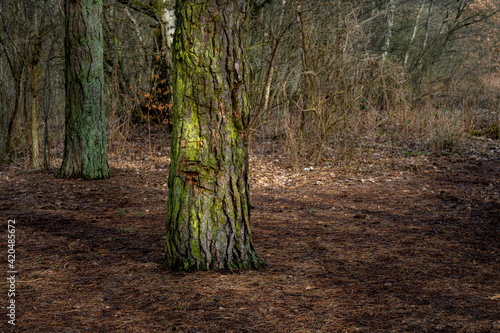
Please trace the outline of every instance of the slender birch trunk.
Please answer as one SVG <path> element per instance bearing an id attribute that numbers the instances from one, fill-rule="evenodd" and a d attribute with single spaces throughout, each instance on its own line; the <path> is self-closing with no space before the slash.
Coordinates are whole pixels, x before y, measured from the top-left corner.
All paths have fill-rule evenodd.
<path id="1" fill-rule="evenodd" d="M 408 61 L 411 47 L 416 36 L 418 31 L 419 23 L 422 11 L 423 11 L 425 0 L 422 0 L 421 4 L 417 13 L 416 19 L 412 35 L 408 43 L 407 48 L 405 55 L 404 62 L 404 68 L 408 67 L 407 66 Z"/>
<path id="2" fill-rule="evenodd" d="M 383 57 L 383 62 L 387 58 L 389 51 L 391 43 L 394 22 L 395 4 L 395 0 L 389 0 L 387 19 L 387 30 L 385 40 L 384 50 Z"/>

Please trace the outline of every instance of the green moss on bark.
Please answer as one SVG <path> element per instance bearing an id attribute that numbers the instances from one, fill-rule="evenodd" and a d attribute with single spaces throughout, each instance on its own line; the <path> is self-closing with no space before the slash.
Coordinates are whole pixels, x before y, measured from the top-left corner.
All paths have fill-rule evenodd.
<path id="1" fill-rule="evenodd" d="M 168 211 L 166 227 L 166 260 L 171 267 L 187 271 L 224 268 L 256 268 L 263 265 L 254 248 L 251 237 L 249 210 L 248 158 L 246 126 L 249 118 L 249 109 L 246 80 L 246 63 L 244 58 L 245 38 L 249 13 L 247 1 L 239 0 L 228 0 L 224 1 L 178 0 L 176 11 L 178 25 L 174 40 L 174 122 L 169 187 Z"/>

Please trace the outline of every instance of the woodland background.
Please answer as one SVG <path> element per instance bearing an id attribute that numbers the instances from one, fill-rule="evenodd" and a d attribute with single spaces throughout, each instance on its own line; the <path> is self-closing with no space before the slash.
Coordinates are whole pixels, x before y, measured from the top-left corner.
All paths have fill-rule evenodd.
<path id="1" fill-rule="evenodd" d="M 349 162 L 356 153 L 371 149 L 389 149 L 407 153 L 460 150 L 464 148 L 464 139 L 474 135 L 494 139 L 499 137 L 500 73 L 499 2 L 491 0 L 361 0 L 339 1 L 265 0 L 255 6 L 249 29 L 248 55 L 251 63 L 250 85 L 252 109 L 251 149 L 264 151 L 268 142 L 277 143 L 273 149 L 293 166 L 324 161 Z M 33 168 L 57 166 L 63 143 L 65 97 L 64 84 L 64 17 L 61 0 L 6 0 L 0 4 L 0 155 L 2 161 L 14 160 Z M 168 135 L 153 135 L 169 132 L 171 57 L 167 41 L 173 29 L 173 1 L 111 1 L 105 1 L 104 18 L 107 131 L 110 154 L 124 155 L 131 139 L 140 137 L 151 154 L 156 147 L 165 146 Z"/>

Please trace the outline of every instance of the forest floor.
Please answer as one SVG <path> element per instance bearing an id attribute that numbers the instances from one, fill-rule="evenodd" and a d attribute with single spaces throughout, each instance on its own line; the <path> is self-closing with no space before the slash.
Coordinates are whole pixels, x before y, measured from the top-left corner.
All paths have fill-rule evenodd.
<path id="1" fill-rule="evenodd" d="M 0 331 L 37 332 L 422 332 L 500 332 L 500 141 L 471 140 L 472 153 L 426 154 L 419 152 L 396 155 L 374 150 L 362 154 L 347 166 L 324 165 L 296 170 L 287 167 L 284 159 L 264 152 L 252 155 L 251 163 L 253 241 L 256 249 L 268 265 L 261 270 L 181 273 L 170 270 L 162 263 L 169 155 L 161 149 L 152 156 L 145 153 L 144 145 L 130 145 L 125 159 L 110 154 L 111 178 L 103 181 L 61 180 L 44 171 L 31 171 L 15 163 L 0 166 L 0 251 L 6 269 L 8 221 L 15 218 L 16 327 L 7 324 L 8 284 L 6 270 L 2 268 Z"/>

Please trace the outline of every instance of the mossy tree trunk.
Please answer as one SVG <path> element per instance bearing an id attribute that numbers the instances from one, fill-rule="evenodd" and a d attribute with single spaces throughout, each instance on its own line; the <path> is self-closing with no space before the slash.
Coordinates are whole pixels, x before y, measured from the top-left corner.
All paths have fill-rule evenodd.
<path id="1" fill-rule="evenodd" d="M 65 0 L 66 19 L 65 55 L 66 61 L 65 73 L 66 83 L 66 100 L 65 145 L 62 165 L 57 175 L 58 177 L 69 178 L 81 177 L 85 179 L 101 179 L 109 177 L 109 169 L 107 157 L 107 148 L 105 114 L 103 99 L 104 93 L 102 15 L 102 0 Z"/>
<path id="2" fill-rule="evenodd" d="M 247 21 L 249 14 L 248 2 L 244 0 L 178 0 L 176 8 L 177 26 L 174 41 L 174 122 L 169 184 L 168 213 L 166 227 L 166 260 L 171 267 L 187 271 L 224 268 L 257 268 L 264 264 L 255 252 L 251 237 L 249 214 L 249 205 L 247 127 L 249 120 L 249 106 L 247 94 L 246 74 L 247 68 L 244 56 Z"/>

